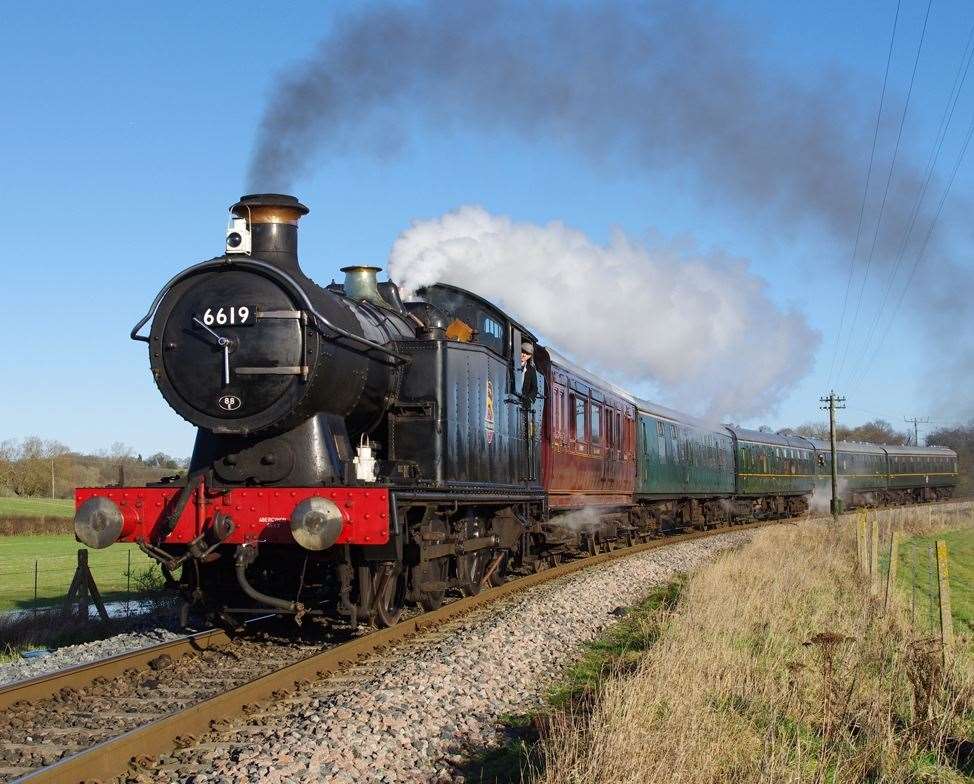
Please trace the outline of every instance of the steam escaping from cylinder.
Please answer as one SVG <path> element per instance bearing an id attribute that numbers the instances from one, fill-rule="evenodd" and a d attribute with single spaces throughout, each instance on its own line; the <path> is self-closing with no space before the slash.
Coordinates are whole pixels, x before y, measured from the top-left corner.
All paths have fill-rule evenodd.
<path id="1" fill-rule="evenodd" d="M 594 507 L 585 507 L 568 512 L 553 515 L 546 521 L 548 525 L 559 527 L 571 532 L 576 533 L 591 531 L 598 531 L 602 523 L 601 510 Z"/>
<path id="2" fill-rule="evenodd" d="M 649 246 L 616 231 L 607 244 L 598 244 L 580 231 L 557 221 L 543 226 L 518 222 L 476 206 L 465 206 L 434 220 L 416 222 L 396 240 L 389 259 L 389 274 L 407 294 L 438 280 L 474 290 L 540 332 L 549 344 L 617 382 L 632 385 L 650 379 L 658 383 L 670 403 L 708 417 L 749 417 L 769 412 L 809 370 L 819 337 L 800 312 L 774 304 L 763 280 L 750 271 L 746 261 L 719 254 L 694 252 L 661 242 Z"/>
<path id="3" fill-rule="evenodd" d="M 830 483 L 822 483 L 816 482 L 810 499 L 810 511 L 817 514 L 828 514 L 831 509 L 832 492 Z M 848 480 L 842 476 L 838 476 L 837 490 L 840 498 L 846 498 L 848 491 Z"/>

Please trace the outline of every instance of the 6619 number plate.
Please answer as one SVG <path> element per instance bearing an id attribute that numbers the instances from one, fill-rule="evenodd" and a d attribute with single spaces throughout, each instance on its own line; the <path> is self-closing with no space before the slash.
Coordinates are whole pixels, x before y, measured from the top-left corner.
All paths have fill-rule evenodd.
<path id="1" fill-rule="evenodd" d="M 200 320 L 207 326 L 250 326 L 256 323 L 257 317 L 257 311 L 256 306 L 242 305 L 209 306 L 203 313 Z"/>

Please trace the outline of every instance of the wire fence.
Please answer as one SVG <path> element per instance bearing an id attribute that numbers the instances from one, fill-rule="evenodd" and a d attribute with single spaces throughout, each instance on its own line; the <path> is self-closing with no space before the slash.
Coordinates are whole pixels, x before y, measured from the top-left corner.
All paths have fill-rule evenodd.
<path id="1" fill-rule="evenodd" d="M 888 612 L 893 602 L 902 603 L 916 636 L 936 641 L 942 648 L 945 660 L 957 645 L 974 647 L 972 607 L 967 607 L 964 580 L 974 566 L 974 504 L 963 503 L 936 510 L 928 509 L 893 510 L 882 512 L 859 511 L 857 523 L 857 545 L 860 570 L 872 593 L 880 599 Z M 962 605 L 956 609 L 951 595 L 962 599 Z"/>
<path id="2" fill-rule="evenodd" d="M 71 554 L 0 559 L 0 615 L 29 613 L 33 615 L 64 607 L 79 561 L 77 553 Z M 92 559 L 89 566 L 92 576 L 111 617 L 125 617 L 145 611 L 141 599 L 159 582 L 151 566 L 141 554 L 128 550 L 115 554 L 105 554 L 97 559 Z"/>

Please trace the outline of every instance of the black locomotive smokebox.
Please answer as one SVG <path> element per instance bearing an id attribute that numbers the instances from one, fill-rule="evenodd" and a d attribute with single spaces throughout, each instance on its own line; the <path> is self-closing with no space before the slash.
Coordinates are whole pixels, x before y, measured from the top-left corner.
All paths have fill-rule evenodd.
<path id="1" fill-rule="evenodd" d="M 415 326 L 385 301 L 360 303 L 337 291 L 321 288 L 299 270 L 297 254 L 298 220 L 310 210 L 293 196 L 283 194 L 247 194 L 232 205 L 233 214 L 247 221 L 251 252 L 230 252 L 190 267 L 170 281 L 157 299 L 148 341 L 152 375 L 168 404 L 187 421 L 221 438 L 285 433 L 320 415 L 339 417 L 349 430 L 366 431 L 377 425 L 404 370 L 401 356 L 383 347 L 401 338 L 414 339 Z M 289 472 L 289 461 L 285 453 L 256 454 L 256 468 L 243 455 L 244 445 L 217 451 L 221 457 L 236 453 L 238 464 L 221 464 L 226 481 L 245 481 L 256 474 L 264 482 Z"/>
<path id="2" fill-rule="evenodd" d="M 244 265 L 230 264 L 185 279 L 172 288 L 158 308 L 152 330 L 152 364 L 156 380 L 168 402 L 189 421 L 217 432 L 247 433 L 280 423 L 293 413 L 307 393 L 320 356 L 319 334 L 301 317 L 303 302 L 284 280 L 276 279 L 272 271 L 256 271 Z"/>

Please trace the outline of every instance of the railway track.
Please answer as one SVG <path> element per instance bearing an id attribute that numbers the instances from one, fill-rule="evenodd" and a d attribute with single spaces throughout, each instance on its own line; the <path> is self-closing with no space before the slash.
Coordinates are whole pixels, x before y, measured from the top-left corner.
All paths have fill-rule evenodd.
<path id="1" fill-rule="evenodd" d="M 298 683 L 324 678 L 342 672 L 370 654 L 512 594 L 612 560 L 726 532 L 753 529 L 784 521 L 779 520 L 690 532 L 592 556 L 522 577 L 383 629 L 343 642 L 300 646 L 290 642 L 231 639 L 224 631 L 214 630 L 0 688 L 0 781 L 47 782 L 75 782 L 135 776 L 149 768 L 155 758 L 187 745 L 227 719 L 253 710 L 255 705 L 283 696 Z"/>
<path id="2" fill-rule="evenodd" d="M 247 637 L 233 638 L 222 630 L 211 630 L 9 685 L 0 690 L 0 782 L 18 780 L 56 764 L 60 760 L 88 750 L 169 715 L 177 715 L 203 701 L 321 650 L 321 645 L 296 642 L 257 630 Z"/>

